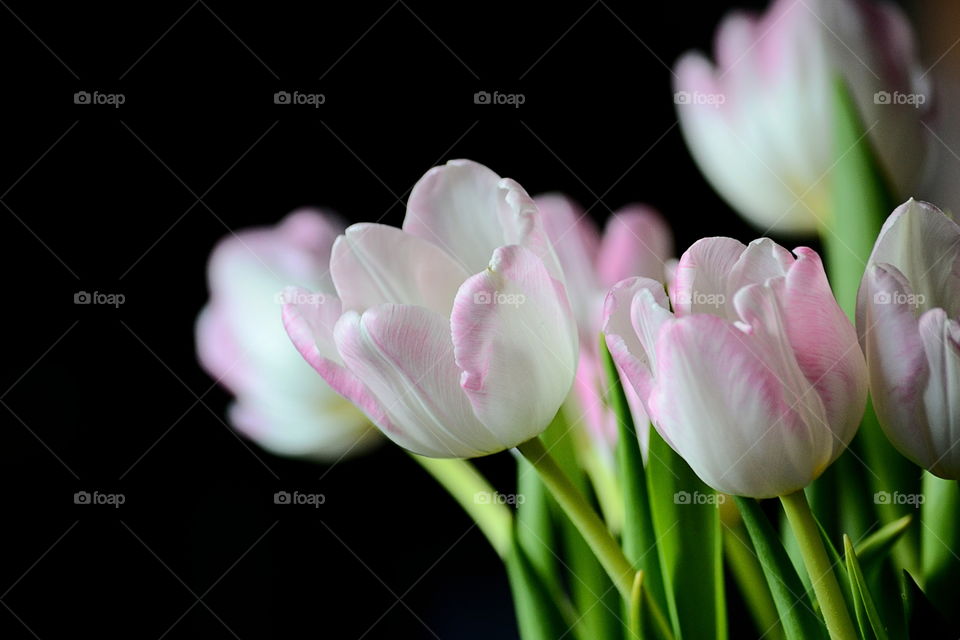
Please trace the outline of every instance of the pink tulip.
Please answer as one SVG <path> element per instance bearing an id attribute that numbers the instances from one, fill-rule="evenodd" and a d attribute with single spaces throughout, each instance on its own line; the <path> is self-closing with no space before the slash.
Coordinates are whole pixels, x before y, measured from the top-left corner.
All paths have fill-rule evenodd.
<path id="1" fill-rule="evenodd" d="M 842 452 L 856 432 L 866 402 L 867 384 L 866 368 L 855 331 L 835 301 L 816 251 L 800 247 L 793 254 L 765 237 L 746 246 L 730 238 L 707 238 L 697 242 L 680 258 L 670 302 L 661 283 L 645 278 L 626 279 L 613 287 L 606 300 L 604 329 L 612 356 L 638 394 L 659 433 L 707 484 L 722 492 L 760 498 L 789 494 L 809 484 Z"/>
<path id="2" fill-rule="evenodd" d="M 906 456 L 921 466 L 944 478 L 960 479 L 960 277 L 960 226 L 934 206 L 911 199 L 893 212 L 881 230 L 862 281 L 858 299 L 857 326 L 868 364 L 873 402 L 880 422 L 891 442 Z"/>
<path id="3" fill-rule="evenodd" d="M 715 34 L 715 65 L 696 52 L 685 55 L 676 65 L 675 99 L 684 136 L 698 165 L 717 191 L 736 209 L 760 228 L 796 233 L 812 233 L 830 213 L 832 170 L 842 149 L 837 149 L 831 132 L 835 125 L 834 104 L 837 80 L 846 81 L 882 168 L 895 192 L 905 195 L 918 183 L 924 165 L 926 131 L 921 124 L 931 105 L 929 92 L 924 85 L 907 20 L 894 5 L 866 0 L 775 0 L 762 17 L 738 11 L 726 18 Z"/>
<path id="4" fill-rule="evenodd" d="M 630 276 L 641 276 L 663 281 L 667 276 L 673 243 L 672 234 L 659 213 L 644 205 L 630 205 L 616 212 L 609 219 L 601 237 L 592 219 L 574 202 L 560 194 L 548 194 L 534 198 L 567 278 L 567 289 L 579 327 L 580 339 L 580 357 L 574 388 L 574 405 L 587 427 L 587 431 L 601 453 L 611 463 L 617 435 L 616 418 L 604 402 L 606 383 L 598 351 L 598 343 L 603 317 L 603 301 L 609 288 L 617 282 Z M 642 448 L 646 452 L 648 418 L 639 400 L 628 385 L 626 391 Z"/>
<path id="5" fill-rule="evenodd" d="M 225 237 L 212 252 L 208 268 L 210 300 L 198 317 L 195 333 L 199 360 L 209 374 L 231 391 L 236 398 L 229 410 L 229 421 L 240 431 L 274 453 L 336 459 L 349 452 L 357 453 L 377 440 L 366 418 L 313 373 L 290 343 L 282 326 L 280 296 L 285 286 L 295 282 L 321 292 L 333 291 L 328 269 L 331 247 L 340 227 L 331 216 L 306 209 L 292 213 L 276 226 L 250 229 Z"/>
<path id="6" fill-rule="evenodd" d="M 376 224 L 353 224 L 335 243 L 329 267 L 338 296 L 300 302 L 308 291 L 289 289 L 283 317 L 289 336 L 303 356 L 333 388 L 360 407 L 387 436 L 405 448 L 425 456 L 459 458 L 481 456 L 518 445 L 538 435 L 549 425 L 572 385 L 577 357 L 576 326 L 564 287 L 564 277 L 534 202 L 518 184 L 474 162 L 459 160 L 431 170 L 413 187 L 402 229 Z"/>

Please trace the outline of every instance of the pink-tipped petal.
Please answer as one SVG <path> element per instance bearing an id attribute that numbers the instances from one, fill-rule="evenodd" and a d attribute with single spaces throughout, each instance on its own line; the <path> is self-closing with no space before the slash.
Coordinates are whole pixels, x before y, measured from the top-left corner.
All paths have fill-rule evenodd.
<path id="1" fill-rule="evenodd" d="M 728 288 L 730 274 L 746 248 L 740 241 L 724 237 L 703 238 L 693 244 L 680 258 L 671 292 L 671 299 L 675 313 L 680 317 L 696 313 L 707 313 L 724 317 L 728 315 L 728 304 L 733 302 L 727 298 L 733 293 Z"/>
<path id="2" fill-rule="evenodd" d="M 643 403 L 647 402 L 655 371 L 655 342 L 662 324 L 672 317 L 662 283 L 646 278 L 630 278 L 614 285 L 608 294 L 605 302 L 603 332 L 612 357 Z"/>
<path id="3" fill-rule="evenodd" d="M 601 287 L 608 288 L 627 277 L 639 276 L 664 281 L 666 275 L 665 264 L 673 254 L 673 238 L 669 227 L 657 211 L 644 205 L 632 205 L 616 211 L 608 220 L 603 235 L 597 266 Z"/>
<path id="4" fill-rule="evenodd" d="M 730 271 L 727 286 L 731 296 L 741 288 L 751 284 L 763 284 L 767 279 L 785 276 L 795 260 L 792 254 L 786 249 L 768 238 L 761 238 L 753 241 L 748 245 Z"/>
<path id="5" fill-rule="evenodd" d="M 750 336 L 719 317 L 702 314 L 670 321 L 664 325 L 657 343 L 658 376 L 649 407 L 654 426 L 703 480 L 718 491 L 759 498 L 778 496 L 801 489 L 817 476 L 826 462 L 822 448 L 809 438 L 808 430 L 798 414 L 785 399 L 783 383 L 756 354 L 759 347 Z"/>
<path id="6" fill-rule="evenodd" d="M 567 291 L 578 318 L 578 324 L 583 328 L 592 327 L 595 322 L 592 306 L 596 299 L 596 291 L 598 287 L 597 276 L 594 266 L 600 246 L 600 238 L 594 223 L 574 201 L 560 194 L 545 194 L 534 199 L 547 233 L 553 245 L 565 275 Z"/>
<path id="7" fill-rule="evenodd" d="M 456 260 L 436 245 L 394 227 L 378 224 L 362 223 L 353 225 L 334 244 L 330 267 L 335 285 L 343 303 L 343 309 L 361 312 L 368 308 L 385 303 L 408 304 L 421 306 L 445 315 L 449 314 L 457 289 L 469 275 Z"/>
<path id="8" fill-rule="evenodd" d="M 551 277 L 541 260 L 531 251 L 519 246 L 507 246 L 496 250 L 488 268 L 466 281 L 458 293 L 451 318 L 456 361 L 462 370 L 461 384 L 480 420 L 505 444 L 513 446 L 534 437 L 547 427 L 571 388 L 577 364 L 578 339 L 576 325 L 563 287 Z"/>
<path id="9" fill-rule="evenodd" d="M 362 315 L 348 311 L 337 323 L 335 337 L 339 352 L 349 369 L 364 381 L 392 423 L 403 427 L 384 430 L 387 436 L 402 446 L 420 455 L 443 458 L 466 458 L 486 455 L 506 448 L 516 443 L 503 443 L 478 420 L 459 384 L 460 371 L 454 360 L 454 350 L 447 318 L 422 307 L 404 305 L 384 304 L 368 310 Z"/>
<path id="10" fill-rule="evenodd" d="M 383 430 L 390 430 L 392 426 L 380 404 L 360 379 L 345 367 L 337 349 L 334 337 L 334 328 L 341 315 L 341 304 L 339 299 L 329 294 L 315 294 L 301 288 L 289 287 L 283 293 L 282 321 L 290 340 L 309 365 L 313 367 L 334 391 L 351 401 Z"/>

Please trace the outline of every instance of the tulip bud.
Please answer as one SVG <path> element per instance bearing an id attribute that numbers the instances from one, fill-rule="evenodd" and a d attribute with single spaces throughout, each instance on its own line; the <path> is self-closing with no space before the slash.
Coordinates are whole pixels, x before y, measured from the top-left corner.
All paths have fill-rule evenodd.
<path id="1" fill-rule="evenodd" d="M 377 440 L 366 418 L 320 379 L 316 377 L 287 339 L 281 320 L 281 294 L 285 286 L 295 283 L 315 289 L 314 298 L 333 290 L 328 268 L 331 246 L 340 228 L 330 216 L 304 209 L 290 214 L 277 226 L 243 230 L 222 240 L 212 254 L 208 266 L 210 301 L 200 313 L 196 327 L 197 352 L 202 366 L 237 398 L 229 410 L 229 421 L 240 431 L 272 452 L 285 455 L 304 455 L 333 460 L 351 452 L 357 453 Z"/>
<path id="2" fill-rule="evenodd" d="M 474 162 L 458 160 L 430 170 L 411 191 L 403 230 L 373 223 L 351 225 L 334 245 L 330 267 L 337 295 L 300 303 L 303 290 L 289 289 L 283 315 L 287 331 L 301 354 L 333 388 L 359 406 L 388 437 L 413 452 L 430 457 L 459 458 L 482 456 L 515 446 L 535 437 L 548 426 L 570 389 L 577 363 L 577 329 L 565 291 L 563 274 L 534 202 L 519 185 Z"/>
<path id="3" fill-rule="evenodd" d="M 893 4 L 855 0 L 776 0 L 761 18 L 738 12 L 726 18 L 716 33 L 716 66 L 696 52 L 685 55 L 676 66 L 675 99 L 684 136 L 698 165 L 717 191 L 739 212 L 760 228 L 790 233 L 815 233 L 819 221 L 827 219 L 832 190 L 830 174 L 839 154 L 831 135 L 835 118 L 833 106 L 837 80 L 843 80 L 850 91 L 892 191 L 904 197 L 920 179 L 925 153 L 923 120 L 929 109 L 929 95 L 921 81 L 908 22 Z"/>
<path id="4" fill-rule="evenodd" d="M 748 246 L 729 238 L 706 238 L 695 243 L 680 259 L 669 301 L 660 283 L 640 277 L 615 284 L 606 299 L 604 332 L 612 356 L 638 394 L 658 432 L 707 484 L 720 492 L 760 498 L 789 494 L 809 484 L 843 451 L 856 432 L 866 401 L 866 370 L 854 329 L 832 296 L 819 256 L 808 248 L 797 248 L 794 255 L 768 239 L 756 240 Z"/>
<path id="5" fill-rule="evenodd" d="M 940 477 L 960 480 L 960 326 L 957 319 L 960 314 L 960 226 L 934 206 L 911 199 L 896 209 L 883 226 L 864 274 L 858 298 L 857 327 L 868 364 L 873 402 L 880 422 L 888 438 L 906 457 Z"/>

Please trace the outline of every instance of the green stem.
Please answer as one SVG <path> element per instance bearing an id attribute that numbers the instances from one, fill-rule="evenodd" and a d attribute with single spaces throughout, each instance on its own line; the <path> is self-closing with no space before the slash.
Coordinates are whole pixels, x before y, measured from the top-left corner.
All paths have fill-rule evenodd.
<path id="1" fill-rule="evenodd" d="M 550 455 L 539 438 L 534 438 L 518 446 L 518 450 L 534 467 L 563 510 L 581 533 L 624 599 L 629 602 L 633 586 L 634 572 L 631 564 L 624 555 L 621 549 L 597 514 Z"/>
<path id="2" fill-rule="evenodd" d="M 450 495 L 476 523 L 498 555 L 505 560 L 510 553 L 512 544 L 512 514 L 507 506 L 496 501 L 494 489 L 469 461 L 460 459 L 439 459 L 410 454 Z"/>
<path id="3" fill-rule="evenodd" d="M 780 622 L 776 607 L 761 566 L 754 551 L 742 520 L 737 516 L 731 524 L 723 523 L 723 543 L 725 555 L 732 574 L 739 587 L 759 629 L 765 632 L 764 636 L 774 640 L 781 640 L 785 637 L 783 628 Z"/>
<path id="4" fill-rule="evenodd" d="M 843 596 L 829 560 L 817 524 L 802 490 L 780 497 L 784 510 L 798 541 L 806 568 L 814 588 L 827 627 L 832 640 L 857 640 L 858 637 L 846 607 Z"/>
<path id="5" fill-rule="evenodd" d="M 642 587 L 644 572 L 640 569 L 635 575 L 628 607 L 628 627 L 630 639 L 643 639 L 641 607 Z"/>

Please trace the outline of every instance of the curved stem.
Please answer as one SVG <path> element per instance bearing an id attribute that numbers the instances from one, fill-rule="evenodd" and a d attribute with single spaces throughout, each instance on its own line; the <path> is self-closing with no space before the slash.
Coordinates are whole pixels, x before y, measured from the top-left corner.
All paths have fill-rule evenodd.
<path id="1" fill-rule="evenodd" d="M 807 502 L 804 492 L 800 491 L 780 497 L 787 517 L 799 543 L 803 559 L 832 640 L 857 640 L 858 636 L 855 630 L 838 583 L 821 538 L 819 529 Z"/>
<path id="2" fill-rule="evenodd" d="M 461 459 L 443 459 L 429 458 L 410 453 L 410 456 L 437 481 L 476 523 L 500 557 L 505 560 L 510 553 L 512 544 L 512 515 L 508 507 L 495 499 L 495 490 L 469 461 Z"/>
<path id="3" fill-rule="evenodd" d="M 604 568 L 624 599 L 629 603 L 633 584 L 635 571 L 621 549 L 597 514 L 550 455 L 538 437 L 518 446 L 518 450 L 535 468 L 544 482 L 564 511 L 580 532 Z"/>

